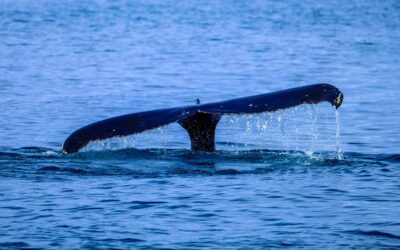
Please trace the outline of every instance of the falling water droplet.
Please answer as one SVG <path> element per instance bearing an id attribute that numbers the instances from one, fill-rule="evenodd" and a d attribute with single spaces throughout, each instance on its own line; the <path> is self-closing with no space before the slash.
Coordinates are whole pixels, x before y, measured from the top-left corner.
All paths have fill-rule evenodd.
<path id="1" fill-rule="evenodd" d="M 336 134 L 335 138 L 336 150 L 336 155 L 338 160 L 342 160 L 343 158 L 341 153 L 342 149 L 341 150 L 340 133 L 340 115 L 338 110 L 337 109 L 335 110 L 336 116 Z"/>
<path id="2" fill-rule="evenodd" d="M 282 117 L 280 113 L 277 118 L 278 122 L 280 123 L 282 121 Z"/>
<path id="3" fill-rule="evenodd" d="M 318 144 L 319 140 L 318 130 L 317 127 L 318 119 L 316 107 L 316 106 L 312 104 L 310 105 L 311 111 L 311 147 L 310 151 L 313 152 L 317 151 L 316 150 L 316 145 Z"/>

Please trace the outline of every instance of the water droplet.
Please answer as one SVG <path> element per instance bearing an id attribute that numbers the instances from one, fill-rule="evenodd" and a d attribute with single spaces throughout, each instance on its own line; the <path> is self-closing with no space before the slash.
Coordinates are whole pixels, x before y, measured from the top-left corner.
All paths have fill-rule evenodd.
<path id="1" fill-rule="evenodd" d="M 340 115 L 338 110 L 336 109 L 335 108 L 336 122 L 336 134 L 335 138 L 336 150 L 336 156 L 338 160 L 342 160 L 343 158 L 341 153 L 342 149 L 341 150 L 340 133 Z"/>

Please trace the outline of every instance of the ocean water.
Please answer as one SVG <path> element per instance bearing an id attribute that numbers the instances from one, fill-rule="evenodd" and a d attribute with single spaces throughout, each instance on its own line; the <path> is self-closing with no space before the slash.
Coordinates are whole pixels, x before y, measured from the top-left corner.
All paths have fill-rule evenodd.
<path id="1" fill-rule="evenodd" d="M 400 244 L 400 1 L 322 1 L 310 0 L 295 2 L 274 0 L 258 1 L 109 1 L 1 0 L 0 8 L 0 249 L 266 249 L 271 248 L 314 249 L 399 249 Z M 198 154 L 190 152 L 189 138 L 184 130 L 175 124 L 138 135 L 92 143 L 77 154 L 61 154 L 62 143 L 71 132 L 89 123 L 113 116 L 153 109 L 195 104 L 197 97 L 204 103 L 270 92 L 313 83 L 332 83 L 344 92 L 344 103 L 337 112 L 327 104 L 305 105 L 274 113 L 249 116 L 224 116 L 217 128 L 217 152 L 213 154 Z"/>

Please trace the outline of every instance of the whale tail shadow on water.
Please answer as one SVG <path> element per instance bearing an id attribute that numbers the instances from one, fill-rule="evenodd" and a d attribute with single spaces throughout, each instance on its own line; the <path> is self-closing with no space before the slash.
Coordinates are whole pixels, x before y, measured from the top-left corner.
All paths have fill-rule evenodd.
<path id="1" fill-rule="evenodd" d="M 215 129 L 223 114 L 237 115 L 267 112 L 271 112 L 292 107 L 306 103 L 317 103 L 325 101 L 331 103 L 336 109 L 340 106 L 343 100 L 343 93 L 333 86 L 328 84 L 316 84 L 289 89 L 276 92 L 235 99 L 225 101 L 206 104 L 201 104 L 197 101 L 197 105 L 163 109 L 129 114 L 111 118 L 94 123 L 81 128 L 72 133 L 65 141 L 62 149 L 64 153 L 73 153 L 87 145 L 90 141 L 99 140 L 120 136 L 125 136 L 140 133 L 148 130 L 167 125 L 174 122 L 178 122 L 188 133 L 190 137 L 192 150 L 211 152 L 215 151 Z"/>

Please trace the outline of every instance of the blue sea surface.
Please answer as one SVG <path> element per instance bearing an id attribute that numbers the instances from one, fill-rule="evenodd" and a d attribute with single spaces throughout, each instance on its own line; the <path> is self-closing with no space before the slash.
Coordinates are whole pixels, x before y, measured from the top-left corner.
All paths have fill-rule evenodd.
<path id="1" fill-rule="evenodd" d="M 0 249 L 271 249 L 400 249 L 400 1 L 344 1 L 222 0 L 214 1 L 34 0 L 0 0 Z M 241 116 L 224 116 L 217 128 L 217 152 L 213 154 L 191 153 L 189 137 L 179 125 L 174 124 L 138 135 L 94 142 L 76 154 L 62 155 L 61 146 L 66 137 L 76 129 L 93 122 L 118 115 L 155 109 L 196 104 L 197 97 L 204 103 L 270 92 L 315 83 L 332 83 L 344 92 L 344 103 L 337 112 L 327 103 L 301 106 L 272 113 Z"/>

